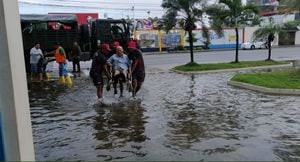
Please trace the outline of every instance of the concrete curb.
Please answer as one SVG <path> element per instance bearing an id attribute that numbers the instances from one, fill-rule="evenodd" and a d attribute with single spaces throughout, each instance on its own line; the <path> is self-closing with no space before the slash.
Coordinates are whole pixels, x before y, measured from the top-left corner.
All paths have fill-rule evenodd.
<path id="1" fill-rule="evenodd" d="M 144 55 L 160 55 L 165 54 L 165 55 L 180 54 L 190 54 L 190 51 L 188 50 L 186 51 L 171 51 L 167 52 L 169 51 L 157 52 L 143 52 Z M 212 50 L 195 50 L 193 51 L 198 53 L 202 52 L 212 52 Z M 224 50 L 219 50 L 222 51 L 226 51 Z M 234 49 L 229 49 L 232 50 Z"/>
<path id="2" fill-rule="evenodd" d="M 157 52 L 143 52 L 144 55 L 160 55 L 164 54 L 168 55 L 177 54 L 190 54 L 190 50 L 185 50 L 187 51 L 173 51 L 167 52 L 169 51 Z M 232 51 L 236 49 L 234 48 L 229 48 L 225 49 L 216 49 L 200 50 L 194 50 L 195 55 L 197 53 L 209 52 L 222 51 Z"/>
<path id="3" fill-rule="evenodd" d="M 168 55 L 177 54 L 190 54 L 190 51 L 188 50 L 184 51 L 173 51 L 167 52 L 169 51 L 157 52 L 143 52 L 144 55 L 160 55 L 164 54 Z M 233 51 L 236 49 L 234 48 L 227 48 L 225 49 L 216 49 L 200 50 L 194 50 L 194 52 L 198 53 L 207 52 L 224 51 Z M 272 49 L 289 48 L 293 48 L 300 47 L 300 45 L 288 45 L 286 46 L 273 46 Z M 239 51 L 240 51 L 244 50 L 240 48 Z M 261 50 L 267 50 L 265 49 L 258 49 Z"/>
<path id="4" fill-rule="evenodd" d="M 180 74 L 202 74 L 217 73 L 228 72 L 232 72 L 246 70 L 255 70 L 264 69 L 268 69 L 272 68 L 270 69 L 285 68 L 289 68 L 293 66 L 290 64 L 282 64 L 284 65 L 279 65 L 263 66 L 250 67 L 244 68 L 227 69 L 217 70 L 211 70 L 201 71 L 185 72 L 180 71 L 173 69 L 171 69 L 169 70 Z"/>
<path id="5" fill-rule="evenodd" d="M 270 94 L 277 95 L 300 95 L 300 90 L 298 89 L 286 89 L 270 88 L 263 87 L 246 83 L 235 81 L 228 81 L 227 84 L 236 87 L 246 89 L 258 92 Z"/>

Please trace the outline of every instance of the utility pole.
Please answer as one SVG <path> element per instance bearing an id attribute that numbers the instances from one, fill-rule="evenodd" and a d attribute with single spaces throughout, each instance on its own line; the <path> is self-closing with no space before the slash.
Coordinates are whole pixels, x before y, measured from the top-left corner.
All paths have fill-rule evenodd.
<path id="1" fill-rule="evenodd" d="M 148 17 L 149 19 L 150 17 L 150 15 L 151 11 L 149 11 L 151 10 L 147 11 Z"/>
<path id="2" fill-rule="evenodd" d="M 134 11 L 135 9 L 133 5 L 131 9 L 133 13 L 133 19 L 135 19 L 135 15 Z"/>

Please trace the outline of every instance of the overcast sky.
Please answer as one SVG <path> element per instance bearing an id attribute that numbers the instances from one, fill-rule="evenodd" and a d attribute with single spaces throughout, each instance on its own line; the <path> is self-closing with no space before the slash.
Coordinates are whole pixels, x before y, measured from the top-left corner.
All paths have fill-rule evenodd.
<path id="1" fill-rule="evenodd" d="M 134 15 L 135 18 L 143 18 L 148 17 L 149 14 L 152 17 L 161 17 L 163 13 L 163 9 L 161 7 L 162 0 L 19 0 L 20 13 L 36 13 L 45 14 L 51 12 L 95 12 L 99 13 L 101 18 L 103 18 L 105 14 L 109 17 L 116 18 L 120 18 L 129 16 L 131 19 Z M 146 13 L 150 10 L 150 14 Z M 134 5 L 134 10 L 132 9 Z"/>
<path id="2" fill-rule="evenodd" d="M 161 6 L 162 0 L 19 0 L 19 5 L 20 13 L 23 14 L 27 13 L 46 14 L 50 12 L 67 12 L 94 12 L 99 13 L 101 18 L 104 18 L 106 14 L 107 17 L 116 18 L 126 18 L 127 16 L 137 18 L 147 18 L 148 16 L 153 17 L 162 17 L 164 11 Z M 208 0 L 212 2 L 217 0 Z M 134 5 L 134 10 L 132 9 Z"/>

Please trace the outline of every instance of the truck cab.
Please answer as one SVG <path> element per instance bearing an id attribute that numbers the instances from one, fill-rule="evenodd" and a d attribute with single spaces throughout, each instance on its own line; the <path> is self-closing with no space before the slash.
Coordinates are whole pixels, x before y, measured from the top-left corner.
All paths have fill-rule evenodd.
<path id="1" fill-rule="evenodd" d="M 92 48 L 91 55 L 93 55 L 97 50 L 99 45 L 103 43 L 107 43 L 111 45 L 111 47 L 114 41 L 118 41 L 123 48 L 126 50 L 128 42 L 131 36 L 130 27 L 130 23 L 123 19 L 119 20 L 109 19 L 93 19 L 91 22 L 91 44 Z"/>

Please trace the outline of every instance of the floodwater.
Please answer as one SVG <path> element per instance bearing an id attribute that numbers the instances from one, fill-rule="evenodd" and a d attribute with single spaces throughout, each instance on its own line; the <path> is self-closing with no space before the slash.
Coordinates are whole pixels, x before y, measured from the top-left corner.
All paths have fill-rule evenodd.
<path id="1" fill-rule="evenodd" d="M 179 161 L 188 160 L 192 161 L 197 160 L 217 161 L 224 160 L 265 160 L 269 161 L 292 160 L 300 160 L 300 97 L 294 96 L 277 96 L 258 93 L 229 86 L 225 83 L 236 73 L 203 74 L 195 75 L 184 75 L 166 72 L 148 74 L 140 95 L 142 102 L 109 107 L 98 107 L 92 106 L 96 99 L 95 88 L 87 77 L 82 76 L 74 79 L 74 86 L 71 90 L 61 87 L 55 82 L 51 82 L 29 85 L 29 90 L 36 160 L 79 160 L 118 161 L 157 161 L 175 160 Z M 111 95 L 112 91 L 106 94 Z"/>

